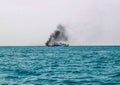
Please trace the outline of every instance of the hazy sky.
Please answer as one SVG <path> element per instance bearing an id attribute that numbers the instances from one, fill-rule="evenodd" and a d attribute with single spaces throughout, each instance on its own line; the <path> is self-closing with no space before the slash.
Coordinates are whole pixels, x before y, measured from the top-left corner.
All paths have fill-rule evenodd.
<path id="1" fill-rule="evenodd" d="M 120 45 L 120 0 L 0 0 L 0 45 L 44 45 L 50 34 L 55 30 L 57 25 L 60 23 L 64 25 L 68 31 L 68 33 L 70 37 L 70 44 L 77 45 L 104 45 L 108 44 L 109 45 Z"/>

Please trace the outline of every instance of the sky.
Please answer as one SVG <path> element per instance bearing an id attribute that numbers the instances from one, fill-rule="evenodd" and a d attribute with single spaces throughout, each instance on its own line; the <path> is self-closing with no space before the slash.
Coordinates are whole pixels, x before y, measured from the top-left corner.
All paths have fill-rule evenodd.
<path id="1" fill-rule="evenodd" d="M 40 45 L 44 45 L 45 43 L 48 39 L 51 33 L 56 29 L 57 25 L 61 24 L 64 25 L 68 33 L 69 37 L 69 44 L 72 45 L 120 45 L 120 23 L 119 25 L 120 19 L 120 0 L 0 0 L 0 46 L 6 46 L 27 45 L 33 46 Z"/>

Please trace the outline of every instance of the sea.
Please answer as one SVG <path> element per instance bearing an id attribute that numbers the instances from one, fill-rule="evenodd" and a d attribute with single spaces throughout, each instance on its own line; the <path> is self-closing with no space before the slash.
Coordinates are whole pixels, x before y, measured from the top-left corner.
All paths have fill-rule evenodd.
<path id="1" fill-rule="evenodd" d="M 0 48 L 0 85 L 120 85 L 120 46 L 78 46 L 60 47 L 56 47 L 36 46 L 3 46 L 1 47 Z"/>

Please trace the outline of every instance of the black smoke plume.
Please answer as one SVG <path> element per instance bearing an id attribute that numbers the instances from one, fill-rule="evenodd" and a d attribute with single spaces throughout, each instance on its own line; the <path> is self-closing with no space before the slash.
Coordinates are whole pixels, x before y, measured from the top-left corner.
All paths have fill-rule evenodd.
<path id="1" fill-rule="evenodd" d="M 59 24 L 57 28 L 54 32 L 54 33 L 51 34 L 50 37 L 46 43 L 46 46 L 49 46 L 55 43 L 66 42 L 68 41 L 68 38 L 66 30 L 64 26 L 60 25 Z"/>

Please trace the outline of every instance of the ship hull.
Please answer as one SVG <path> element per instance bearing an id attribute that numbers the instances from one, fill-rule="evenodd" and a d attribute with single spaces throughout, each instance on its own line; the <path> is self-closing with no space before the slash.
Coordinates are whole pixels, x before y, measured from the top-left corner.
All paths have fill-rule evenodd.
<path id="1" fill-rule="evenodd" d="M 48 45 L 48 46 L 53 47 L 68 47 L 70 45 L 66 44 L 62 44 L 56 43 L 52 45 Z"/>

